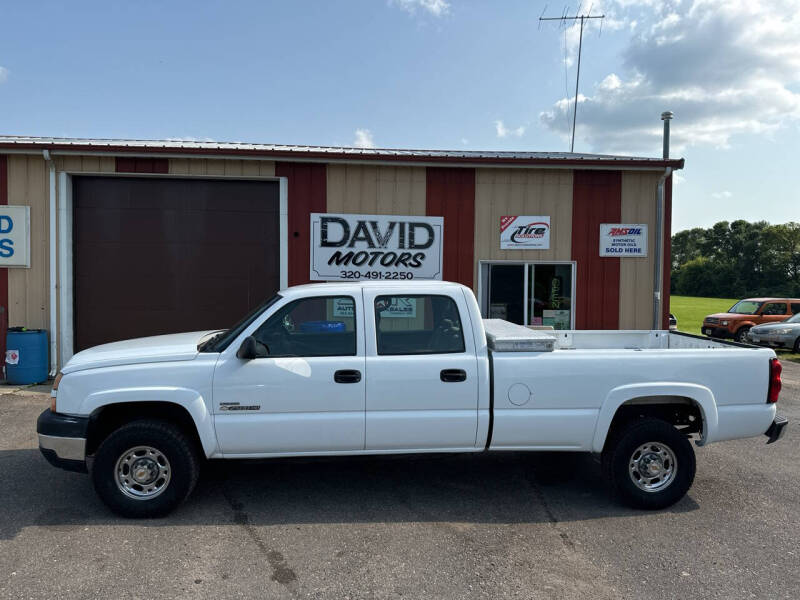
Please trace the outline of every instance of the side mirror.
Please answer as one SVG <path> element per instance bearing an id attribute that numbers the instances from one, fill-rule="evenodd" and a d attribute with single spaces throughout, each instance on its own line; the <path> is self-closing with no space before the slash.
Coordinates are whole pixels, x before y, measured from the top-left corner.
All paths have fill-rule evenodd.
<path id="1" fill-rule="evenodd" d="M 265 357 L 268 355 L 268 349 L 264 344 L 260 344 L 253 336 L 248 336 L 243 341 L 236 355 L 239 359 L 248 360 Z"/>

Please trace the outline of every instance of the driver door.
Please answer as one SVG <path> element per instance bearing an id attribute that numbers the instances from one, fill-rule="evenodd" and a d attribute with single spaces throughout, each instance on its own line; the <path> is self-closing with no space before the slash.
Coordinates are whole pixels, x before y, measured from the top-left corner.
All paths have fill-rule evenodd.
<path id="1" fill-rule="evenodd" d="M 248 360 L 237 358 L 236 352 L 242 340 L 238 340 L 222 354 L 216 368 L 213 386 L 213 401 L 218 442 L 224 455 L 231 456 L 345 452 L 364 449 L 365 428 L 365 362 L 362 300 L 360 296 L 339 295 L 302 298 L 281 304 L 252 334 L 258 343 L 260 357 Z"/>

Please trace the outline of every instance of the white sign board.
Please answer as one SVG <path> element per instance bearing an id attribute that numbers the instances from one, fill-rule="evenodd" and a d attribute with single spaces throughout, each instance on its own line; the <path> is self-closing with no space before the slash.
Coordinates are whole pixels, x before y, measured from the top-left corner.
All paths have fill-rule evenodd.
<path id="1" fill-rule="evenodd" d="M 379 313 L 382 318 L 416 318 L 417 314 L 417 298 L 411 297 L 393 297 L 391 303 L 378 306 Z"/>
<path id="2" fill-rule="evenodd" d="M 30 206 L 14 206 L 0 205 L 0 267 L 30 267 Z"/>
<path id="3" fill-rule="evenodd" d="M 648 245 L 648 226 L 644 224 L 600 224 L 600 231 L 599 252 L 601 257 L 646 257 Z"/>
<path id="4" fill-rule="evenodd" d="M 442 247 L 443 217 L 379 215 L 330 214 L 311 213 L 310 280 L 402 280 L 409 279 L 442 280 Z"/>
<path id="5" fill-rule="evenodd" d="M 550 216 L 502 216 L 500 220 L 500 249 L 550 249 Z"/>

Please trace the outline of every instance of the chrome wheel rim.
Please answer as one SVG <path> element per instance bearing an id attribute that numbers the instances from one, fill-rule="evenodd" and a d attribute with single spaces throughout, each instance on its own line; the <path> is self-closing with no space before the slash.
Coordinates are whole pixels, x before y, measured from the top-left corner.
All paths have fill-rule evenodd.
<path id="1" fill-rule="evenodd" d="M 118 489 L 128 497 L 138 500 L 149 500 L 158 496 L 168 487 L 171 477 L 171 469 L 169 461 L 163 453 L 154 447 L 146 446 L 136 446 L 123 453 L 118 459 L 115 469 L 115 479 Z"/>
<path id="2" fill-rule="evenodd" d="M 647 492 L 659 492 L 671 485 L 675 478 L 677 470 L 677 462 L 674 453 L 670 447 L 660 442 L 648 442 L 640 446 L 632 453 L 629 463 L 629 474 L 631 479 L 636 487 Z"/>

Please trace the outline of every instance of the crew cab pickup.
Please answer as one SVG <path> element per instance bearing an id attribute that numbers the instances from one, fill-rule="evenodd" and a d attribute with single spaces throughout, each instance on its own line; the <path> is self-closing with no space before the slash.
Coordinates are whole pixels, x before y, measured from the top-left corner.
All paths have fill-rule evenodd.
<path id="1" fill-rule="evenodd" d="M 164 515 L 186 498 L 196 484 L 201 460 L 328 455 L 505 451 L 578 451 L 598 454 L 609 483 L 621 500 L 635 507 L 661 509 L 684 497 L 696 474 L 692 439 L 698 445 L 766 434 L 770 443 L 780 438 L 788 421 L 776 415 L 781 367 L 772 350 L 665 331 L 536 331 L 494 319 L 483 320 L 471 290 L 459 284 L 440 282 L 315 283 L 286 289 L 254 310 L 231 329 L 152 337 L 107 344 L 79 352 L 65 365 L 53 384 L 52 407 L 41 414 L 37 426 L 41 451 L 54 466 L 89 472 L 97 493 L 114 512 L 131 518 Z"/>

